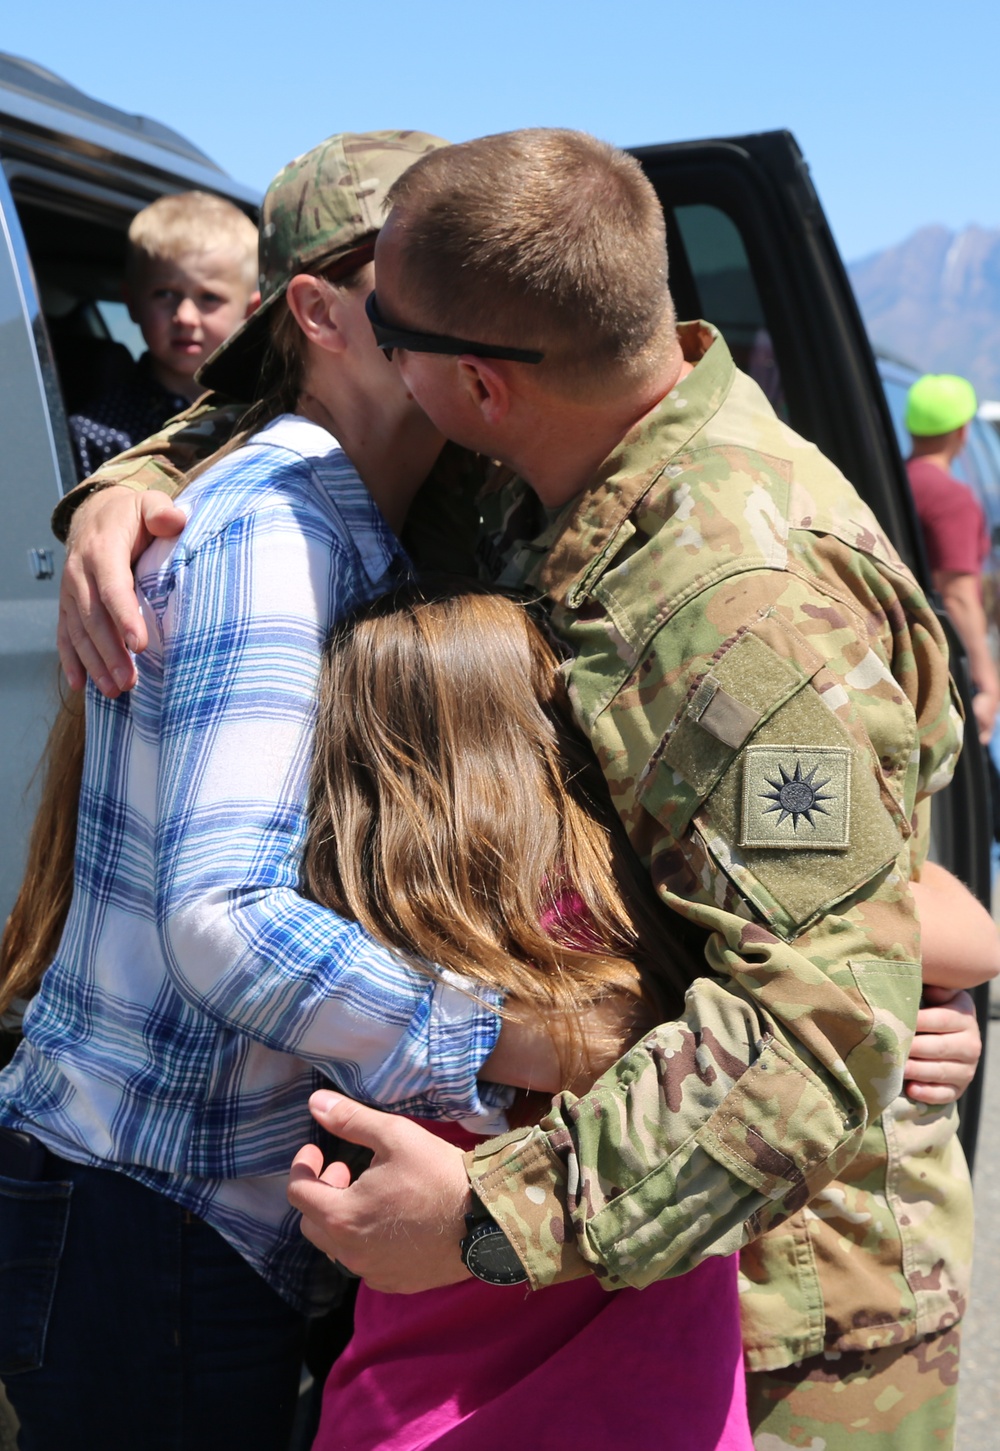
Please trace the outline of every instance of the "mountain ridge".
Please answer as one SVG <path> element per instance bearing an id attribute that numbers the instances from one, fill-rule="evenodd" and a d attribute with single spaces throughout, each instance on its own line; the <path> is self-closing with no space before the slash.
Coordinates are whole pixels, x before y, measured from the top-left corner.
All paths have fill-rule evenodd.
<path id="1" fill-rule="evenodd" d="M 981 399 L 1000 399 L 1000 230 L 973 225 L 957 231 L 935 224 L 922 227 L 901 243 L 848 264 L 848 271 L 873 345 L 906 359 L 922 370 L 959 373 L 971 379 Z"/>

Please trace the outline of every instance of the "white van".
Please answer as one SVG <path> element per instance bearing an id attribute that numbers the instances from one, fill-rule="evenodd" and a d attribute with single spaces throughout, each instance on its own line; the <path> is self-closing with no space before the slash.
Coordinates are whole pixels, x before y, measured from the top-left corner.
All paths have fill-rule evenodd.
<path id="1" fill-rule="evenodd" d="M 54 644 L 62 551 L 51 536 L 49 518 L 59 495 L 76 482 L 65 418 L 122 359 L 124 346 L 137 356 L 143 345 L 120 299 L 127 227 L 135 212 L 162 194 L 197 188 L 222 194 L 255 217 L 259 195 L 235 182 L 185 138 L 158 123 L 96 102 L 35 64 L 0 54 L 0 587 L 0 923 L 6 918 L 20 881 L 27 827 L 33 806 L 29 788 L 57 699 L 58 675 Z"/>

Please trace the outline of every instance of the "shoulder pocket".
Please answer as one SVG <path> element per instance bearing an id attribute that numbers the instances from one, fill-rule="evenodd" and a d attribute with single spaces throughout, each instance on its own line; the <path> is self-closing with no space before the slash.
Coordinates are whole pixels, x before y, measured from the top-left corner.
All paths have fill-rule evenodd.
<path id="1" fill-rule="evenodd" d="M 703 675 L 671 732 L 651 759 L 639 785 L 639 801 L 656 819 L 668 821 L 683 846 L 682 832 L 697 831 L 709 855 L 778 935 L 792 937 L 833 905 L 856 892 L 895 860 L 911 830 L 904 813 L 889 789 L 872 746 L 848 730 L 811 683 L 825 663 L 805 639 L 770 616 L 742 635 Z"/>

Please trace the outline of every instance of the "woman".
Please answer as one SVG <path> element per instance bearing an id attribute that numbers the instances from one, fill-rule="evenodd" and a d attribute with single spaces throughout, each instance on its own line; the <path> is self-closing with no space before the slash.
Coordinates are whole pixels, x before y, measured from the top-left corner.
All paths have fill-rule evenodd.
<path id="1" fill-rule="evenodd" d="M 489 1121 L 510 1093 L 477 1082 L 499 1034 L 494 1007 L 439 977 L 434 982 L 298 891 L 309 759 L 322 645 L 333 624 L 409 569 L 398 535 L 410 503 L 443 443 L 376 349 L 364 311 L 382 191 L 434 138 L 380 132 L 370 137 L 334 137 L 278 176 L 265 203 L 264 305 L 226 350 L 270 349 L 259 400 L 241 435 L 186 490 L 184 539 L 156 544 L 138 564 L 138 585 L 152 639 L 132 694 L 117 703 L 89 694 L 78 829 L 62 831 L 63 850 L 76 838 L 73 899 L 51 963 L 24 1019 L 24 1041 L 0 1080 L 0 1182 L 0 1236 L 0 1260 L 18 1266 L 0 1325 L 0 1371 L 29 1449 L 81 1445 L 88 1426 L 99 1445 L 267 1448 L 282 1444 L 296 1403 L 305 1315 L 331 1298 L 331 1268 L 304 1243 L 284 1195 L 287 1165 L 308 1127 L 306 1102 L 322 1071 L 378 1102 Z M 39 951 L 60 925 L 43 874 L 25 882 L 17 918 L 30 929 L 4 989 L 26 999 L 46 964 Z M 75 795 L 54 778 L 43 822 L 75 808 Z M 71 876 L 65 854 L 52 863 L 57 884 Z M 299 207 L 318 186 L 324 203 Z"/>

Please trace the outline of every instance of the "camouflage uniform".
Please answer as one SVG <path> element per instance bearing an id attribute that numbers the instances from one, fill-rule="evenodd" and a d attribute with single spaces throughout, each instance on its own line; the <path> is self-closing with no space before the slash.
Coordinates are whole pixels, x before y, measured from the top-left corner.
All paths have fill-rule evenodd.
<path id="1" fill-rule="evenodd" d="M 782 1370 L 747 1375 L 748 1411 L 757 1451 L 888 1451 L 945 1451 L 953 1445 L 958 1385 L 959 1331 L 957 1326 L 938 1335 L 888 1348 L 817 1356 Z"/>
<path id="2" fill-rule="evenodd" d="M 907 881 L 922 858 L 918 803 L 949 780 L 962 734 L 937 621 L 868 510 L 831 463 L 782 424 L 709 327 L 691 324 L 680 331 L 693 371 L 624 441 L 588 489 L 553 518 L 516 482 L 486 500 L 492 522 L 489 567 L 502 583 L 534 588 L 550 605 L 552 626 L 574 655 L 566 667 L 576 714 L 595 747 L 636 850 L 649 865 L 664 902 L 706 932 L 708 973 L 690 986 L 684 1017 L 651 1033 L 580 1099 L 563 1094 L 542 1124 L 481 1145 L 467 1160 L 475 1191 L 511 1238 L 537 1287 L 594 1270 L 609 1289 L 684 1272 L 704 1256 L 741 1250 L 743 1330 L 749 1370 L 761 1371 L 759 1404 L 788 1405 L 768 1398 L 781 1368 L 805 1362 L 784 1381 L 813 1387 L 814 1425 L 838 1425 L 839 1411 L 822 1406 L 809 1357 L 876 1357 L 949 1330 L 963 1314 L 971 1249 L 969 1180 L 956 1136 L 956 1108 L 921 1108 L 897 1097 L 920 996 L 919 933 Z M 811 1444 L 791 1429 L 765 1418 L 762 1448 Z M 929 1398 L 940 1395 L 944 1380 L 927 1375 Z"/>
<path id="3" fill-rule="evenodd" d="M 906 883 L 923 856 L 917 803 L 949 780 L 962 734 L 933 613 L 869 512 L 833 465 L 779 422 L 755 385 L 736 371 L 723 341 L 702 325 L 680 330 L 693 372 L 632 432 L 580 496 L 547 520 L 523 486 L 511 485 L 493 500 L 501 535 L 494 559 L 502 583 L 534 587 L 549 601 L 552 626 L 573 652 L 567 673 L 576 715 L 594 745 L 635 848 L 649 865 L 663 901 L 710 933 L 705 955 L 712 973 L 691 986 L 683 1020 L 654 1031 L 580 1100 L 564 1094 L 541 1125 L 483 1145 L 468 1159 L 474 1189 L 516 1245 L 534 1286 L 556 1282 L 590 1265 L 610 1288 L 683 1272 L 705 1255 L 741 1248 L 743 1334 L 749 1370 L 772 1371 L 817 1355 L 876 1351 L 947 1331 L 963 1315 L 971 1254 L 971 1194 L 952 1107 L 924 1109 L 897 1097 L 920 996 L 919 933 Z"/>

